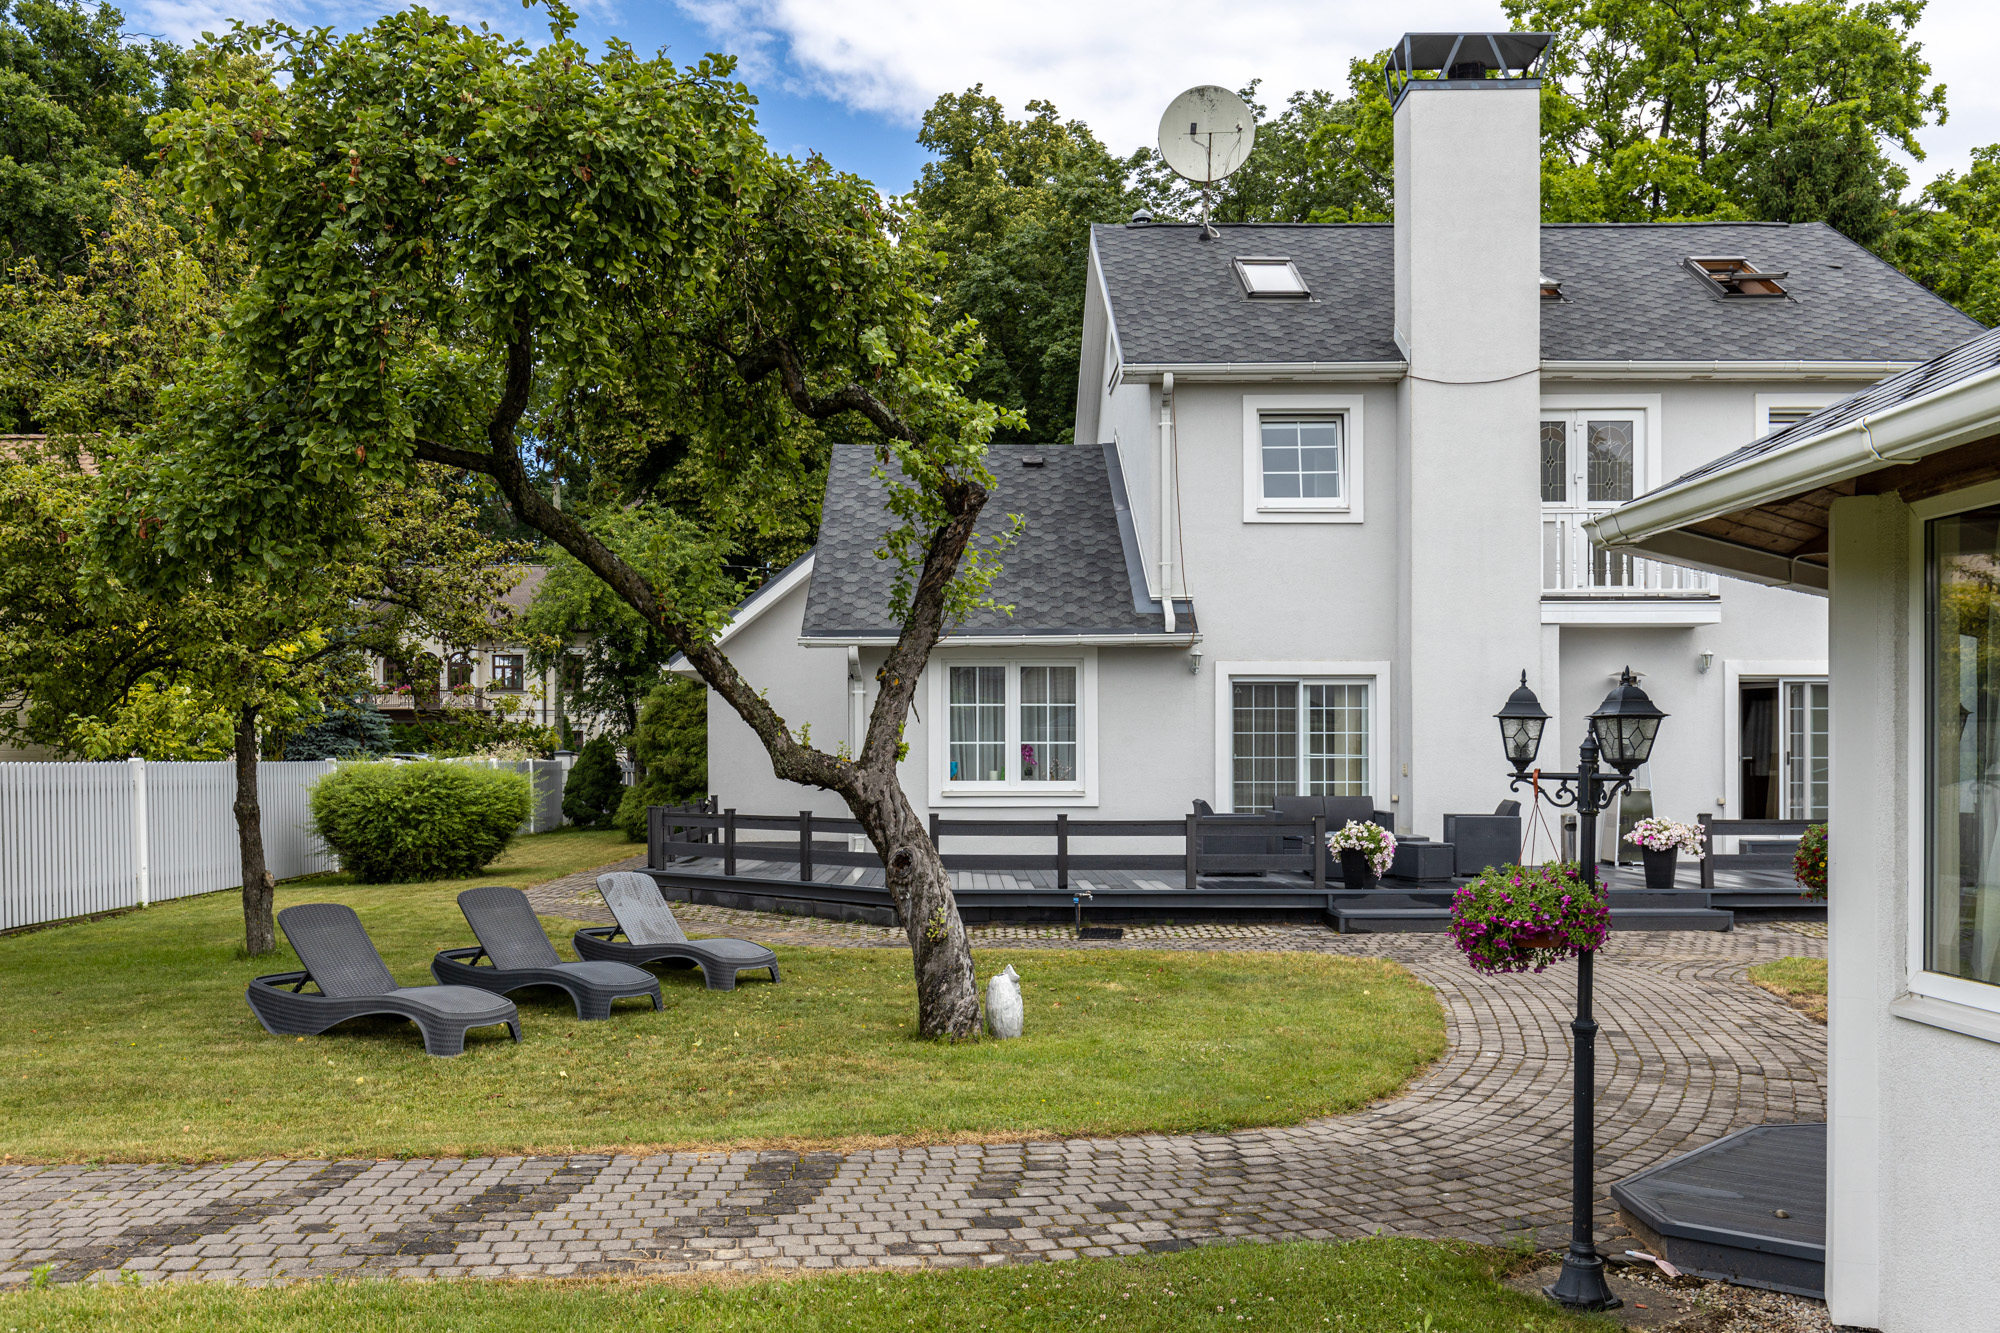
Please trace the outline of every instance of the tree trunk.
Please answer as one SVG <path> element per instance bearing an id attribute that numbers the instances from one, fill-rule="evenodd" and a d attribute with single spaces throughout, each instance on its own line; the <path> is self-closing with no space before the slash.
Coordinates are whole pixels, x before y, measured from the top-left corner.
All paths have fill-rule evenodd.
<path id="1" fill-rule="evenodd" d="M 967 937 L 941 856 L 893 772 L 864 774 L 855 789 L 842 795 L 867 832 L 885 866 L 887 884 L 902 915 L 911 946 L 918 993 L 920 1035 L 927 1037 L 973 1037 L 979 1032 L 979 1003 Z"/>
<path id="2" fill-rule="evenodd" d="M 257 706 L 246 704 L 240 708 L 236 735 L 235 756 L 237 786 L 233 809 L 238 830 L 246 949 L 253 958 L 273 952 L 277 946 L 274 916 L 274 881 L 268 872 L 261 830 L 261 812 L 258 794 L 258 767 Z"/>

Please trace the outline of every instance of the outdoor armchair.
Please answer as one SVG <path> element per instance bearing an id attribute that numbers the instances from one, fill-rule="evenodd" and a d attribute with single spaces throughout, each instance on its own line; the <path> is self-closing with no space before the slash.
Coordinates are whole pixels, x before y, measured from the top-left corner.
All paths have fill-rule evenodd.
<path id="1" fill-rule="evenodd" d="M 647 996 L 656 1011 L 663 1006 L 659 980 L 639 967 L 616 961 L 563 962 L 546 936 L 526 895 L 516 887 L 486 886 L 461 892 L 457 901 L 480 943 L 476 946 L 440 950 L 430 968 L 440 985 L 474 987 L 501 995 L 528 986 L 555 986 L 567 992 L 574 1003 L 579 1021 L 608 1020 L 614 999 Z M 490 960 L 491 966 L 478 966 L 481 957 Z"/>
<path id="2" fill-rule="evenodd" d="M 776 954 L 768 948 L 745 940 L 725 938 L 688 939 L 652 878 L 637 872 L 616 872 L 598 876 L 599 891 L 618 925 L 584 928 L 573 937 L 573 946 L 580 957 L 629 963 L 668 962 L 690 963 L 700 968 L 709 990 L 733 990 L 740 971 L 767 969 L 773 984 L 780 980 Z M 622 933 L 626 938 L 622 943 L 614 938 Z"/>
<path id="3" fill-rule="evenodd" d="M 290 906 L 277 914 L 278 923 L 303 964 L 304 970 L 257 977 L 249 986 L 245 997 L 262 1026 L 275 1035 L 314 1035 L 359 1015 L 382 1014 L 406 1018 L 418 1025 L 428 1055 L 450 1057 L 461 1054 L 468 1029 L 505 1023 L 515 1041 L 521 1040 L 517 1011 L 512 1002 L 479 989 L 457 986 L 400 987 L 389 972 L 353 910 L 343 904 L 321 903 Z M 317 994 L 302 990 L 309 982 L 317 987 Z"/>

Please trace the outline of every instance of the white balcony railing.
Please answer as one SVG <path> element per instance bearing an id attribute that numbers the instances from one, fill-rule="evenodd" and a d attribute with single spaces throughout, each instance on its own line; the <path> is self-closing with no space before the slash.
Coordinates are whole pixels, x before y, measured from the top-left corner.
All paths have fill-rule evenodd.
<path id="1" fill-rule="evenodd" d="M 1582 524 L 1593 516 L 1584 513 L 1546 516 L 1543 527 L 1544 594 L 1584 597 L 1713 597 L 1720 594 L 1716 574 L 1594 547 Z"/>

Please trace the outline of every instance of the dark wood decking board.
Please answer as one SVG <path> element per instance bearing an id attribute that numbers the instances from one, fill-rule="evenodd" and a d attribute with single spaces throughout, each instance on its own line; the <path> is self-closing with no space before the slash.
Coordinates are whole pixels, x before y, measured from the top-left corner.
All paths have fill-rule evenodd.
<path id="1" fill-rule="evenodd" d="M 1826 1208 L 1826 1128 L 1825 1124 L 1755 1125 L 1612 1185 L 1612 1198 L 1630 1218 L 1659 1237 L 1670 1263 L 1700 1275 L 1818 1298 L 1823 1297 Z"/>

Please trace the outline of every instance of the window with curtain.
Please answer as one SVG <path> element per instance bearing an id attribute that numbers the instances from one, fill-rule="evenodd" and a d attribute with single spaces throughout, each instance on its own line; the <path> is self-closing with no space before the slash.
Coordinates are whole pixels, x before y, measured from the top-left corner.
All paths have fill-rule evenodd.
<path id="1" fill-rule="evenodd" d="M 1235 681 L 1232 685 L 1232 808 L 1238 812 L 1270 811 L 1279 795 L 1365 795 L 1371 791 L 1369 685 L 1365 682 L 1288 681 Z"/>
<path id="2" fill-rule="evenodd" d="M 1020 668 L 1020 695 L 1021 774 L 1022 781 L 1077 782 L 1077 669 L 1073 666 L 1024 666 Z"/>
<path id="3" fill-rule="evenodd" d="M 1929 862 L 1925 970 L 2000 986 L 2000 506 L 1937 519 L 1927 525 L 1928 784 Z"/>
<path id="4" fill-rule="evenodd" d="M 949 756 L 951 781 L 1001 781 L 1007 778 L 1006 745 L 1006 668 L 1001 666 L 954 666 L 950 668 L 950 735 Z"/>

